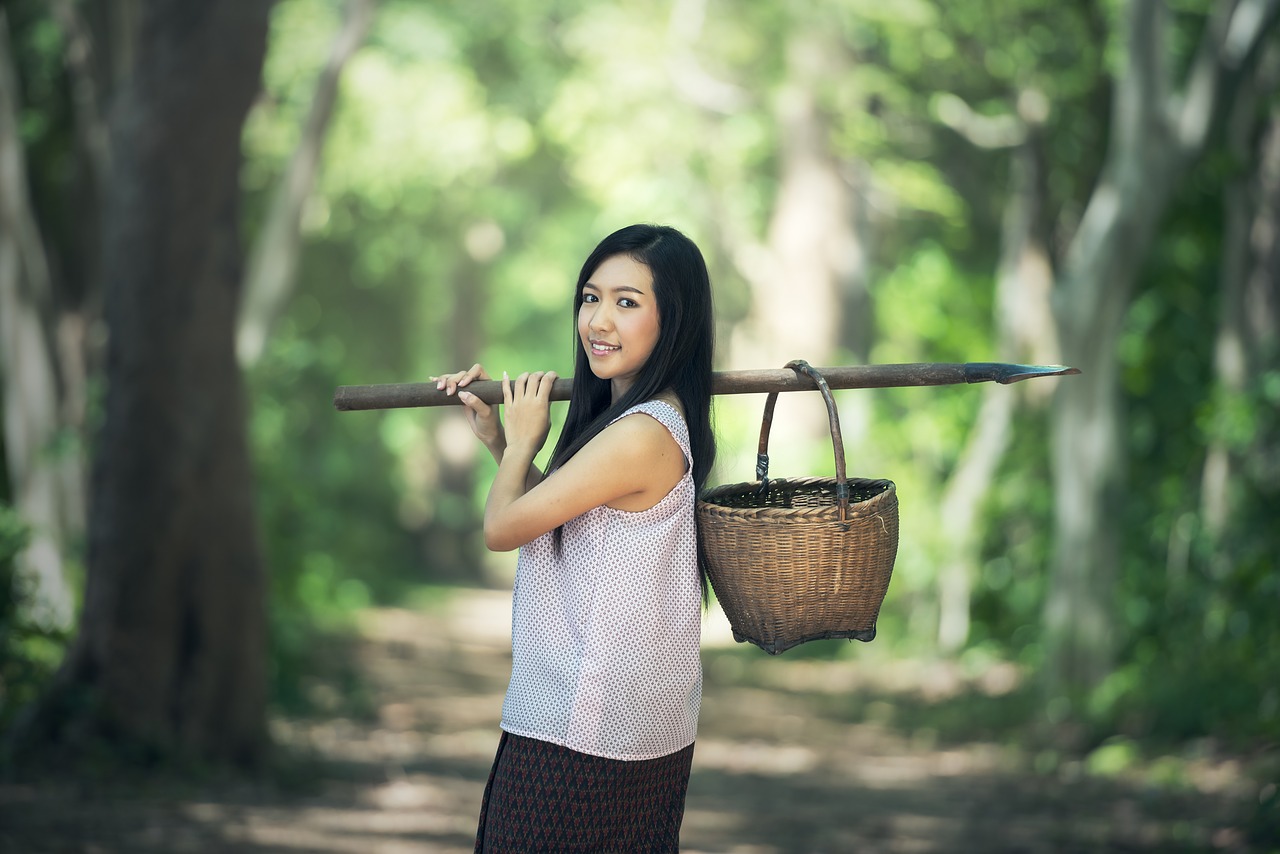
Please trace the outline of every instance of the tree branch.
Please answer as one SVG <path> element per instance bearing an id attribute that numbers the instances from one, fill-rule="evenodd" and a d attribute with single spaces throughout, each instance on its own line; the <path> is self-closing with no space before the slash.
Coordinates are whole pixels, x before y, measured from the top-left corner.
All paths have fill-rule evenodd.
<path id="1" fill-rule="evenodd" d="M 1113 139 L 1109 147 L 1109 161 L 1113 152 L 1137 152 L 1145 150 L 1150 141 L 1159 139 L 1166 134 L 1167 108 L 1170 86 L 1165 46 L 1168 34 L 1168 15 L 1164 0 L 1130 0 L 1126 22 L 1125 41 L 1126 55 L 1125 70 L 1115 78 L 1115 99 L 1112 111 Z"/>
<path id="2" fill-rule="evenodd" d="M 251 365 L 262 355 L 271 328 L 282 313 L 291 291 L 301 248 L 301 222 L 306 202 L 314 188 L 327 129 L 337 100 L 340 77 L 347 62 L 363 42 L 372 22 L 376 0 L 349 0 L 345 22 L 333 41 L 327 62 L 318 80 L 310 109 L 300 139 L 282 179 L 272 197 L 267 219 L 254 244 L 245 279 L 237 333 L 237 354 L 242 365 Z"/>
<path id="3" fill-rule="evenodd" d="M 109 170 L 110 160 L 109 141 L 100 91 L 92 69 L 93 43 L 89 30 L 73 3 L 68 0 L 51 0 L 53 12 L 63 33 L 66 44 L 65 59 L 71 77 L 73 102 L 76 116 L 76 125 L 90 160 L 95 186 L 100 190 L 103 178 Z"/>
<path id="4" fill-rule="evenodd" d="M 934 98 L 932 105 L 933 111 L 940 122 L 977 147 L 985 149 L 998 149 L 1011 148 L 1022 143 L 1027 138 L 1027 126 L 1015 114 L 988 116 L 976 112 L 960 97 L 951 93 L 941 93 Z"/>
<path id="5" fill-rule="evenodd" d="M 1171 121 L 1184 157 L 1193 157 L 1203 149 L 1224 105 L 1231 102 L 1234 92 L 1256 58 L 1265 35 L 1272 30 L 1280 13 L 1280 0 L 1240 0 L 1235 4 L 1219 3 L 1214 8 L 1188 75 L 1184 95 L 1170 103 Z"/>

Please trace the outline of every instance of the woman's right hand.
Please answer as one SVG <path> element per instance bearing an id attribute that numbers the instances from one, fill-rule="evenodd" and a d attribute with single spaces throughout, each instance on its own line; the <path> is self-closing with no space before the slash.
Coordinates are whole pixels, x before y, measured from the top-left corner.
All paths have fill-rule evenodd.
<path id="1" fill-rule="evenodd" d="M 504 431 L 496 407 L 485 403 L 476 396 L 463 390 L 474 380 L 491 380 L 481 364 L 477 363 L 467 370 L 430 378 L 435 381 L 438 390 L 442 390 L 451 395 L 456 393 L 465 410 L 468 422 L 474 434 L 496 457 L 500 457 L 505 441 Z"/>

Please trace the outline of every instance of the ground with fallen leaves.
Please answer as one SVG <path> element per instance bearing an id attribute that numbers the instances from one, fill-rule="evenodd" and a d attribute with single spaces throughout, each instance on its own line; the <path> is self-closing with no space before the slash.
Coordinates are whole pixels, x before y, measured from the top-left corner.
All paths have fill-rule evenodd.
<path id="1" fill-rule="evenodd" d="M 889 660 L 884 639 L 833 658 L 794 651 L 776 658 L 734 643 L 718 611 L 711 612 L 705 633 L 706 690 L 681 843 L 683 851 L 770 854 L 774 852 L 975 852 L 1021 854 L 1076 852 L 1280 852 L 1274 815 L 1276 751 L 1232 757 L 1206 743 L 1184 745 L 1156 757 L 1122 740 L 1078 756 L 1034 746 L 1025 733 L 1037 713 L 1016 669 L 1004 663 L 971 664 Z M 497 739 L 501 700 L 510 665 L 508 593 L 461 589 L 419 609 L 376 609 L 363 613 L 355 636 L 332 641 L 332 674 L 317 676 L 308 689 L 324 716 L 274 719 L 273 734 L 287 760 L 266 782 L 231 779 L 71 778 L 52 770 L 31 780 L 0 782 L 0 853 L 175 854 L 186 852 L 406 854 L 471 851 L 479 802 Z"/>

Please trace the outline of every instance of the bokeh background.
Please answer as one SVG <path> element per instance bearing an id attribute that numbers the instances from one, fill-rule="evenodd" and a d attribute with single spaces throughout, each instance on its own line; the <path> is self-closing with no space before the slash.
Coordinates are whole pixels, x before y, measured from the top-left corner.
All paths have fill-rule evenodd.
<path id="1" fill-rule="evenodd" d="M 455 410 L 334 411 L 336 385 L 416 381 L 480 361 L 492 372 L 572 368 L 572 288 L 581 261 L 604 234 L 637 220 L 676 225 L 704 249 L 719 312 L 717 368 L 985 361 L 1075 365 L 1080 376 L 996 386 L 837 391 L 852 475 L 895 479 L 901 500 L 902 544 L 875 643 L 814 642 L 775 659 L 731 642 L 714 603 L 707 614 L 707 695 L 684 847 L 712 851 L 1280 851 L 1280 525 L 1280 46 L 1276 0 L 1228 0 L 663 2 L 324 0 L 6 0 L 0 8 L 0 719 L 5 732 L 0 841 L 14 851 L 465 851 L 496 737 L 514 556 L 486 553 L 478 522 L 492 467 Z M 829 475 L 832 449 L 816 394 L 782 398 L 772 445 L 774 475 Z M 762 397 L 717 398 L 718 483 L 751 479 Z"/>

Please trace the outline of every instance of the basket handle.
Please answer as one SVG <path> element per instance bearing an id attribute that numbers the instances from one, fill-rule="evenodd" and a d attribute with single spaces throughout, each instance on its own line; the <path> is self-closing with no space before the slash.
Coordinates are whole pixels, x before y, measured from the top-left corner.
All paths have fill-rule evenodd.
<path id="1" fill-rule="evenodd" d="M 828 413 L 830 430 L 833 443 L 836 468 L 836 494 L 842 523 L 847 519 L 850 491 L 847 483 L 844 447 L 835 401 L 825 377 L 816 369 L 803 360 L 794 360 L 787 363 L 785 367 L 807 375 L 813 379 L 824 400 Z M 760 483 L 759 492 L 763 494 L 768 492 L 768 440 L 778 393 L 771 391 L 766 400 L 758 449 L 756 475 Z"/>

